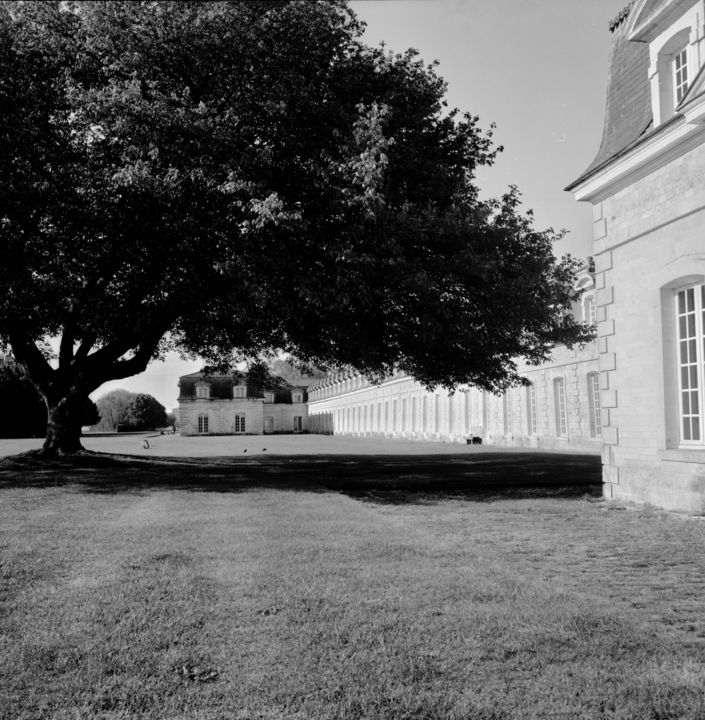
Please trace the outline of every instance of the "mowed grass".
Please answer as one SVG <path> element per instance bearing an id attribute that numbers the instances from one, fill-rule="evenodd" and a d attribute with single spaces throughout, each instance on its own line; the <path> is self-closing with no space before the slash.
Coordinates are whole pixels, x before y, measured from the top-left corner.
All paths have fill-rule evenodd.
<path id="1" fill-rule="evenodd" d="M 42 718 L 277 719 L 358 718 L 499 720 L 533 718 L 705 718 L 705 520 L 607 504 L 598 499 L 599 459 L 561 455 L 478 451 L 439 455 L 433 448 L 418 456 L 334 454 L 199 460 L 88 457 L 79 464 L 56 463 L 39 470 L 28 457 L 0 462 L 0 717 L 13 720 Z"/>

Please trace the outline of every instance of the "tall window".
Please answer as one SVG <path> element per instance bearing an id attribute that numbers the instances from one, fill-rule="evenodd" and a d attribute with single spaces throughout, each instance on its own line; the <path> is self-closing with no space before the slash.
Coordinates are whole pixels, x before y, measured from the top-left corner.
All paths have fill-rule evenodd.
<path id="1" fill-rule="evenodd" d="M 537 418 L 536 395 L 536 391 L 535 384 L 533 383 L 526 387 L 527 413 L 527 429 L 528 435 L 532 435 L 537 434 Z"/>
<path id="2" fill-rule="evenodd" d="M 560 436 L 567 436 L 567 412 L 566 405 L 565 382 L 563 378 L 557 378 L 553 380 L 554 392 L 554 402 L 555 416 L 556 434 Z"/>
<path id="3" fill-rule="evenodd" d="M 245 433 L 245 414 L 235 414 L 235 433 Z"/>
<path id="4" fill-rule="evenodd" d="M 492 417 L 489 392 L 483 391 L 482 399 L 483 401 L 482 412 L 483 410 L 483 430 L 484 434 L 489 435 L 491 430 L 490 425 L 491 425 Z"/>
<path id="5" fill-rule="evenodd" d="M 198 417 L 198 430 L 199 434 L 207 434 L 209 431 L 209 419 L 207 414 L 200 414 Z"/>
<path id="6" fill-rule="evenodd" d="M 599 375 L 596 371 L 587 375 L 588 389 L 588 399 L 590 418 L 590 431 L 591 437 L 596 438 L 601 436 L 600 396 L 599 381 Z"/>
<path id="7" fill-rule="evenodd" d="M 675 104 L 678 105 L 685 95 L 688 87 L 688 63 L 687 48 L 684 48 L 675 53 L 673 60 L 673 81 Z"/>
<path id="8" fill-rule="evenodd" d="M 703 445 L 703 410 L 705 371 L 705 284 L 677 291 L 676 309 L 678 330 L 679 400 L 681 435 L 681 443 L 689 445 Z"/>
<path id="9" fill-rule="evenodd" d="M 294 432 L 301 432 L 302 430 L 302 416 L 294 416 L 293 419 L 293 428 Z"/>
<path id="10" fill-rule="evenodd" d="M 511 404 L 509 395 L 507 391 L 503 395 L 502 401 L 503 407 L 503 434 L 507 436 L 510 432 L 511 426 L 510 418 L 511 412 Z"/>
<path id="11" fill-rule="evenodd" d="M 584 316 L 583 321 L 588 324 L 595 325 L 596 323 L 596 307 L 594 295 L 590 295 L 586 297 L 584 304 Z"/>

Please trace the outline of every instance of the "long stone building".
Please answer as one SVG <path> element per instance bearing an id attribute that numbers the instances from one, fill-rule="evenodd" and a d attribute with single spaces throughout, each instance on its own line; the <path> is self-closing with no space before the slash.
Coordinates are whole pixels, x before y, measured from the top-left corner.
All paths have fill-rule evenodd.
<path id="1" fill-rule="evenodd" d="M 538 367 L 523 366 L 522 373 L 531 383 L 527 387 L 514 388 L 499 397 L 472 387 L 461 387 L 454 393 L 439 391 L 431 393 L 408 376 L 399 374 L 376 386 L 355 372 L 336 373 L 309 386 L 309 425 L 312 432 L 450 442 L 478 442 L 497 445 L 510 445 L 599 454 L 601 449 L 601 419 L 597 351 L 596 342 L 581 348 L 556 347 L 551 361 Z M 577 281 L 582 292 L 581 303 L 572 310 L 588 323 L 594 323 L 596 310 L 594 281 L 590 266 L 586 264 Z"/>
<path id="2" fill-rule="evenodd" d="M 595 160 L 567 190 L 593 207 L 595 268 L 605 496 L 650 502 L 668 508 L 702 511 L 705 501 L 705 194 L 705 0 L 640 0 L 631 4 L 611 23 L 612 45 L 603 138 Z"/>

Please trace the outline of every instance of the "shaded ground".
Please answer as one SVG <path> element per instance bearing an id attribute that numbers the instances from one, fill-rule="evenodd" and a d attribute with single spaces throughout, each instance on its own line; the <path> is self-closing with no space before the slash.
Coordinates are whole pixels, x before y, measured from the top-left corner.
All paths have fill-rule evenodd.
<path id="1" fill-rule="evenodd" d="M 585 494 L 600 496 L 600 457 L 455 445 L 297 436 L 260 438 L 239 438 L 215 439 L 219 445 L 226 445 L 239 454 L 228 457 L 168 457 L 156 453 L 183 448 L 180 438 L 157 437 L 150 441 L 151 448 L 138 455 L 97 454 L 81 456 L 75 460 L 39 461 L 31 453 L 0 459 L 0 487 L 78 485 L 93 492 L 116 492 L 141 489 L 187 489 L 195 491 L 237 492 L 258 487 L 313 491 L 336 490 L 356 497 L 385 502 L 426 502 L 443 498 L 491 499 L 497 497 L 578 497 Z M 118 449 L 142 444 L 136 437 L 92 439 L 88 446 Z M 204 438 L 186 439 L 186 446 L 192 446 Z M 411 448 L 416 454 L 391 454 Z M 242 445 L 250 445 L 248 454 L 243 452 Z M 216 450 L 213 443 L 205 449 Z M 317 450 L 322 454 L 304 454 Z"/>

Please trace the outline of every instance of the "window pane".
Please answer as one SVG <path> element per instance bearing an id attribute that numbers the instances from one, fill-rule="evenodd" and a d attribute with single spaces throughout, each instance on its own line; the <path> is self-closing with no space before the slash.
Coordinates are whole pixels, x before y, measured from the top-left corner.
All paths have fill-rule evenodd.
<path id="1" fill-rule="evenodd" d="M 698 417 L 692 417 L 692 440 L 700 440 L 700 423 Z"/>

